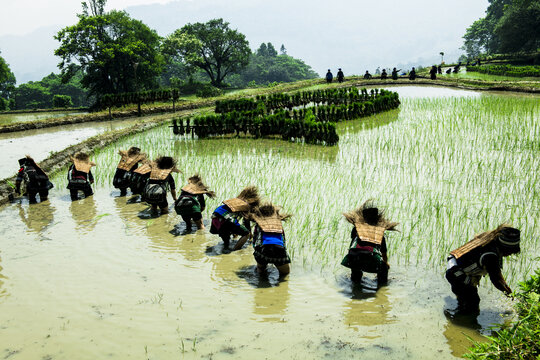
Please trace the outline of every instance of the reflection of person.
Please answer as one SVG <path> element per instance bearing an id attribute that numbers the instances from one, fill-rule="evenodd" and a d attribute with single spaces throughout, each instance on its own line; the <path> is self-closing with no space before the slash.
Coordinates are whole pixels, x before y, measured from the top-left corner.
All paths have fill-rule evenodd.
<path id="1" fill-rule="evenodd" d="M 389 287 L 381 288 L 376 294 L 370 294 L 362 293 L 358 295 L 354 294 L 352 299 L 345 304 L 344 319 L 347 326 L 370 326 L 387 324 L 391 322 L 388 318 L 388 314 L 392 308 L 388 297 Z"/>
<path id="2" fill-rule="evenodd" d="M 364 79 L 371 79 L 372 77 L 372 76 L 367 69 L 366 72 L 364 75 Z"/>
<path id="3" fill-rule="evenodd" d="M 19 215 L 23 223 L 25 223 L 28 229 L 33 232 L 39 233 L 42 231 L 53 222 L 55 209 L 52 207 L 50 202 L 43 202 L 39 204 L 28 208 L 27 209 L 25 214 L 25 210 L 21 204 L 18 205 L 19 211 Z"/>
<path id="4" fill-rule="evenodd" d="M 116 172 L 113 178 L 113 187 L 120 189 L 120 196 L 127 196 L 127 189 L 130 185 L 130 180 L 133 172 L 138 166 L 139 162 L 143 161 L 146 157 L 145 154 L 141 154 L 139 147 L 132 147 L 127 151 L 123 150 L 119 150 L 119 154 L 121 158 L 117 166 Z"/>
<path id="5" fill-rule="evenodd" d="M 450 253 L 447 269 L 446 277 L 451 285 L 452 291 L 456 296 L 458 301 L 458 311 L 474 313 L 479 312 L 479 299 L 477 287 L 481 278 L 488 274 L 493 285 L 508 296 L 512 292 L 501 273 L 502 263 L 502 258 L 520 252 L 520 230 L 502 224 L 497 229 L 479 234 L 466 244 Z"/>
<path id="6" fill-rule="evenodd" d="M 88 197 L 94 194 L 90 185 L 95 181 L 91 172 L 91 167 L 96 165 L 95 163 L 89 161 L 89 157 L 86 153 L 80 152 L 74 155 L 71 159 L 73 163 L 69 168 L 67 177 L 68 179 L 68 185 L 67 187 L 70 191 L 71 200 L 74 201 L 79 199 L 79 191 L 84 192 L 84 197 Z"/>
<path id="7" fill-rule="evenodd" d="M 288 214 L 280 214 L 280 208 L 269 203 L 266 203 L 254 209 L 250 217 L 255 223 L 253 235 L 254 239 L 254 256 L 257 263 L 257 270 L 260 274 L 265 272 L 268 264 L 274 264 L 278 270 L 281 277 L 286 276 L 290 271 L 290 258 L 286 250 L 286 243 L 284 231 L 282 225 L 282 221 L 286 220 L 292 216 Z"/>
<path id="8" fill-rule="evenodd" d="M 96 226 L 97 222 L 95 220 L 97 216 L 97 210 L 95 201 L 94 197 L 90 197 L 77 201 L 73 201 L 70 205 L 69 209 L 73 218 L 79 227 L 83 227 L 87 226 L 90 230 Z"/>
<path id="9" fill-rule="evenodd" d="M 290 296 L 289 289 L 289 281 L 280 281 L 278 286 L 258 287 L 255 289 L 254 304 L 254 314 L 261 317 L 261 321 L 270 322 L 278 322 L 283 320 L 283 316 L 287 315 L 287 308 Z"/>
<path id="10" fill-rule="evenodd" d="M 198 229 L 204 229 L 202 217 L 202 212 L 206 207 L 204 196 L 205 194 L 211 198 L 215 197 L 215 193 L 213 191 L 209 190 L 198 173 L 188 179 L 188 184 L 181 189 L 181 193 L 178 199 L 175 203 L 175 210 L 182 218 L 186 224 L 186 229 L 190 230 L 192 225 L 191 220 L 195 223 Z"/>
<path id="11" fill-rule="evenodd" d="M 47 175 L 28 154 L 26 157 L 18 160 L 20 167 L 19 171 L 18 171 L 15 183 L 15 193 L 20 194 L 21 184 L 24 182 L 29 200 L 30 203 L 36 203 L 37 201 L 36 197 L 39 192 L 41 202 L 46 201 L 48 197 L 49 191 L 53 186 Z"/>
<path id="12" fill-rule="evenodd" d="M 397 223 L 386 220 L 383 213 L 368 200 L 359 208 L 348 213 L 343 214 L 347 220 L 354 225 L 351 234 L 351 241 L 348 253 L 342 261 L 342 265 L 351 269 L 351 280 L 356 283 L 360 282 L 364 272 L 377 273 L 377 276 L 379 285 L 387 282 L 388 272 L 389 266 L 387 256 L 387 247 L 384 232 L 388 230 L 396 230 Z"/>
<path id="13" fill-rule="evenodd" d="M 327 83 L 331 83 L 333 79 L 333 75 L 330 69 L 328 69 L 328 72 L 326 74 L 326 79 Z"/>
<path id="14" fill-rule="evenodd" d="M 338 69 L 337 78 L 339 83 L 342 83 L 344 80 L 344 74 L 341 68 Z"/>
<path id="15" fill-rule="evenodd" d="M 162 214 L 168 214 L 167 190 L 169 189 L 175 202 L 177 199 L 174 179 L 172 176 L 172 172 L 180 172 L 176 167 L 176 162 L 172 157 L 160 156 L 151 164 L 151 170 L 149 180 L 143 191 L 143 200 L 152 206 L 152 211 L 157 211 L 158 206 Z"/>
<path id="16" fill-rule="evenodd" d="M 239 235 L 241 237 L 233 250 L 240 249 L 250 236 L 250 224 L 247 215 L 255 206 L 259 205 L 260 199 L 258 189 L 254 186 L 248 186 L 235 198 L 223 201 L 222 205 L 215 209 L 212 215 L 212 223 L 210 233 L 219 235 L 223 241 L 225 248 L 229 248 L 231 235 Z M 242 224 L 239 222 L 243 219 Z"/>

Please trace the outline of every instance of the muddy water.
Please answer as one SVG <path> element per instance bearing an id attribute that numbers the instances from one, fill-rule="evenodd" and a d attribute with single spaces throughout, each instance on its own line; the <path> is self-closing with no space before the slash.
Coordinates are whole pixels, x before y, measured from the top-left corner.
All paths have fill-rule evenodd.
<path id="1" fill-rule="evenodd" d="M 61 151 L 67 147 L 81 142 L 95 135 L 108 131 L 124 128 L 134 124 L 139 120 L 122 120 L 107 122 L 76 124 L 44 129 L 29 130 L 21 132 L 7 133 L 0 134 L 0 153 L 3 154 L 0 160 L 0 180 L 14 175 L 18 169 L 18 164 L 17 160 L 23 157 L 27 154 L 31 155 L 36 161 L 40 161 L 48 157 L 51 152 Z"/>
<path id="2" fill-rule="evenodd" d="M 79 111 L 75 112 L 47 112 L 31 113 L 9 114 L 0 114 L 0 125 L 4 125 L 17 122 L 26 122 L 39 120 L 51 118 L 57 118 L 78 115 L 87 114 L 87 112 L 82 112 Z"/>
<path id="3" fill-rule="evenodd" d="M 220 240 L 206 231 L 180 236 L 183 226 L 174 214 L 152 219 L 146 206 L 140 203 L 129 203 L 107 188 L 98 188 L 95 196 L 71 204 L 65 190 L 53 190 L 52 201 L 35 205 L 13 204 L 0 212 L 0 222 L 16 225 L 0 227 L 0 354 L 16 359 L 174 358 L 251 359 L 255 357 L 270 358 L 355 358 L 361 353 L 369 358 L 385 356 L 395 359 L 448 358 L 461 354 L 468 344 L 464 335 L 479 338 L 477 328 L 500 321 L 498 297 L 489 290 L 481 290 L 484 309 L 478 323 L 463 327 L 452 324 L 442 313 L 448 289 L 438 276 L 425 274 L 419 269 L 392 268 L 389 286 L 374 292 L 375 280 L 368 276 L 364 282 L 365 288 L 353 288 L 345 275 L 334 276 L 304 270 L 300 264 L 294 264 L 288 281 L 279 282 L 273 270 L 266 279 L 254 274 L 254 261 L 250 247 L 224 255 Z"/>
<path id="4" fill-rule="evenodd" d="M 341 141 L 338 147 L 326 148 L 268 140 L 209 140 L 193 141 L 172 137 L 169 129 L 159 128 L 120 142 L 96 157 L 96 196 L 74 203 L 70 202 L 63 173 L 53 177 L 55 187 L 48 202 L 30 206 L 25 202 L 4 207 L 0 214 L 0 354 L 11 359 L 59 359 L 132 358 L 155 359 L 183 358 L 232 359 L 275 358 L 311 359 L 332 358 L 451 359 L 462 354 L 469 344 L 467 337 L 482 340 L 481 334 L 489 334 L 490 324 L 503 322 L 512 305 L 485 280 L 480 286 L 481 314 L 475 322 L 468 318 L 449 320 L 442 310 L 456 305 L 444 276 L 444 266 L 430 266 L 419 253 L 420 262 L 405 264 L 403 248 L 395 245 L 399 239 L 395 234 L 389 242 L 391 267 L 389 284 L 375 292 L 375 279 L 368 275 L 360 288 L 351 286 L 344 268 L 313 261 L 315 252 L 327 252 L 333 264 L 336 251 L 341 257 L 350 227 L 340 218 L 336 225 L 318 224 L 312 213 L 330 208 L 340 217 L 338 209 L 352 208 L 352 203 L 344 203 L 377 181 L 364 184 L 356 190 L 360 169 L 350 165 L 362 163 L 361 152 L 370 151 L 365 139 L 357 140 L 366 128 L 376 135 L 379 128 L 399 126 L 410 119 L 405 106 L 359 126 L 353 122 L 340 124 Z M 185 174 L 175 178 L 181 182 L 195 169 L 200 170 L 223 200 L 255 177 L 264 193 L 296 214 L 287 226 L 293 258 L 292 271 L 287 281 L 279 282 L 273 270 L 266 279 L 255 276 L 252 251 L 249 247 L 237 252 L 224 254 L 219 238 L 205 231 L 184 235 L 180 218 L 174 214 L 153 218 L 145 205 L 121 197 L 109 186 L 117 159 L 116 148 L 124 148 L 133 142 L 142 144 L 152 157 L 160 153 L 175 153 Z M 408 210 L 397 219 L 403 222 L 402 233 L 413 233 L 406 227 L 417 214 L 407 201 L 397 196 L 390 213 L 395 214 L 400 203 Z M 343 242 L 344 246 L 314 249 L 316 237 Z M 208 200 L 205 220 L 220 200 Z M 328 194 L 343 193 L 337 206 Z M 402 193 L 399 188 L 369 194 Z M 437 188 L 426 180 L 421 186 Z M 400 180 L 397 169 L 390 174 Z M 409 242 L 415 248 L 420 238 Z M 378 172 L 385 172 L 383 165 L 378 165 Z M 312 179 L 324 179 L 322 186 Z M 266 176 L 258 176 L 264 169 Z"/>

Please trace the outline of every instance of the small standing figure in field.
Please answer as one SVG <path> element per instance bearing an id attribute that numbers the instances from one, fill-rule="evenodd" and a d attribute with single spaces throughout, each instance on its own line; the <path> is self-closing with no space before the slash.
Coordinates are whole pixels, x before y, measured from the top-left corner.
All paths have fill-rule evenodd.
<path id="1" fill-rule="evenodd" d="M 260 199 L 258 189 L 254 186 L 247 186 L 236 198 L 224 200 L 222 205 L 216 208 L 212 215 L 212 223 L 210 233 L 219 235 L 223 241 L 225 248 L 229 249 L 231 235 L 237 235 L 241 236 L 233 250 L 239 250 L 250 236 L 250 224 L 248 214 L 253 208 L 259 205 Z"/>
<path id="2" fill-rule="evenodd" d="M 290 258 L 286 250 L 286 243 L 284 230 L 281 223 L 292 216 L 288 214 L 280 214 L 281 208 L 270 203 L 264 203 L 258 207 L 257 206 L 249 216 L 255 223 L 253 235 L 254 257 L 257 263 L 257 272 L 260 274 L 265 273 L 268 264 L 274 264 L 279 272 L 281 278 L 288 275 L 290 271 Z"/>
<path id="3" fill-rule="evenodd" d="M 480 300 L 477 287 L 481 278 L 488 274 L 491 281 L 496 288 L 509 296 L 512 292 L 501 273 L 502 265 L 502 258 L 520 252 L 520 231 L 505 224 L 503 224 L 494 230 L 479 234 L 466 244 L 451 252 L 448 261 L 446 277 L 451 286 L 452 292 L 456 295 L 458 302 L 457 312 L 478 314 Z"/>
<path id="4" fill-rule="evenodd" d="M 46 201 L 48 198 L 49 191 L 53 186 L 47 175 L 28 154 L 26 157 L 18 160 L 20 167 L 19 171 L 18 171 L 15 183 L 15 194 L 21 194 L 21 184 L 24 182 L 26 189 L 26 193 L 31 204 L 37 203 L 37 195 L 39 192 L 40 202 Z"/>
<path id="5" fill-rule="evenodd" d="M 333 75 L 330 69 L 328 69 L 328 72 L 326 74 L 326 79 L 327 83 L 331 83 L 333 79 Z"/>
<path id="6" fill-rule="evenodd" d="M 72 201 L 75 201 L 79 199 L 79 191 L 83 192 L 85 198 L 93 195 L 91 184 L 94 184 L 94 178 L 91 171 L 91 167 L 96 166 L 95 162 L 90 162 L 88 154 L 83 152 L 79 152 L 70 158 L 73 163 L 69 168 L 67 177 L 68 179 L 68 183 L 67 187 L 70 191 L 70 196 Z"/>
<path id="7" fill-rule="evenodd" d="M 401 69 L 398 70 L 394 67 L 392 71 L 392 74 L 391 75 L 393 80 L 397 80 L 398 78 L 398 73 Z"/>
<path id="8" fill-rule="evenodd" d="M 416 74 L 415 67 L 412 67 L 412 69 L 409 73 L 409 80 L 415 80 L 416 78 Z"/>
<path id="9" fill-rule="evenodd" d="M 381 75 L 381 80 L 386 80 L 388 77 L 386 70 L 387 69 L 383 69 Z"/>
<path id="10" fill-rule="evenodd" d="M 150 160 L 143 160 L 142 165 L 134 170 L 130 179 L 130 188 L 133 195 L 141 195 L 149 180 L 150 174 L 152 169 Z"/>
<path id="11" fill-rule="evenodd" d="M 447 74 L 451 74 L 452 72 L 452 68 L 448 68 L 445 72 Z"/>
<path id="12" fill-rule="evenodd" d="M 366 72 L 363 77 L 365 78 L 363 79 L 368 79 L 368 80 L 372 78 L 372 76 L 367 69 Z"/>
<path id="13" fill-rule="evenodd" d="M 360 283 L 364 272 L 377 273 L 378 284 L 381 285 L 387 282 L 389 266 L 387 255 L 387 249 L 386 240 L 384 234 L 385 231 L 396 231 L 395 227 L 399 224 L 397 223 L 388 221 L 380 210 L 368 201 L 359 208 L 350 212 L 343 214 L 347 221 L 353 224 L 354 226 L 351 232 L 351 241 L 348 253 L 344 258 L 341 264 L 351 269 L 351 281 L 354 283 Z"/>
<path id="14" fill-rule="evenodd" d="M 186 224 L 186 231 L 190 231 L 192 226 L 192 219 L 198 230 L 205 229 L 202 218 L 202 211 L 205 211 L 206 206 L 204 195 L 206 195 L 211 198 L 215 198 L 215 194 L 213 191 L 209 190 L 202 180 L 199 174 L 196 174 L 188 179 L 188 184 L 182 187 L 180 195 L 178 199 L 175 203 L 175 210 L 182 218 Z"/>
<path id="15" fill-rule="evenodd" d="M 162 215 L 169 212 L 168 208 L 167 195 L 169 189 L 175 202 L 177 199 L 174 179 L 172 176 L 172 172 L 180 172 L 176 167 L 176 162 L 172 157 L 164 156 L 159 156 L 151 165 L 150 177 L 143 191 L 143 200 L 152 206 L 152 212 L 156 212 L 159 206 Z"/>
<path id="16" fill-rule="evenodd" d="M 437 73 L 442 75 L 442 68 L 440 64 L 437 68 Z"/>
<path id="17" fill-rule="evenodd" d="M 338 69 L 337 78 L 339 83 L 342 83 L 344 80 L 344 74 L 341 68 Z"/>
<path id="18" fill-rule="evenodd" d="M 436 80 L 437 70 L 437 68 L 434 64 L 430 70 L 430 76 L 431 80 Z"/>
<path id="19" fill-rule="evenodd" d="M 113 180 L 113 187 L 120 189 L 120 196 L 127 196 L 127 189 L 130 185 L 131 178 L 133 171 L 137 169 L 139 162 L 143 161 L 147 156 L 139 151 L 141 150 L 137 147 L 131 147 L 128 151 L 122 150 L 118 152 L 121 157 L 120 162 L 118 163 L 116 171 Z"/>

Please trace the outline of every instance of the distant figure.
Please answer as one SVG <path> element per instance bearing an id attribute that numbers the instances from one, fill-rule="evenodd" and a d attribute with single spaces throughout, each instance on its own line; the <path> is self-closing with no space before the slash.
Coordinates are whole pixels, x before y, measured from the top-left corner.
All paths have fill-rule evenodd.
<path id="1" fill-rule="evenodd" d="M 344 80 L 344 74 L 341 68 L 338 69 L 337 78 L 339 83 L 342 83 Z"/>
<path id="2" fill-rule="evenodd" d="M 454 68 L 453 72 L 455 73 L 459 73 L 460 68 L 461 66 L 461 62 L 459 62 Z"/>
<path id="3" fill-rule="evenodd" d="M 206 206 L 204 195 L 206 195 L 211 198 L 215 197 L 215 193 L 213 191 L 209 190 L 198 173 L 188 179 L 188 184 L 182 187 L 180 195 L 175 203 L 175 210 L 182 218 L 186 224 L 186 231 L 190 231 L 192 226 L 192 219 L 199 230 L 204 229 L 204 226 L 202 218 L 202 212 L 205 210 Z"/>
<path id="4" fill-rule="evenodd" d="M 367 69 L 366 72 L 364 76 L 364 79 L 371 79 L 372 77 L 372 76 Z"/>
<path id="5" fill-rule="evenodd" d="M 440 64 L 437 68 L 437 70 L 438 74 L 442 74 L 442 68 Z"/>
<path id="6" fill-rule="evenodd" d="M 476 64 L 478 66 L 482 65 L 481 64 L 481 62 L 479 58 L 478 57 Z"/>
<path id="7" fill-rule="evenodd" d="M 75 201 L 79 199 L 79 191 L 83 192 L 85 198 L 93 195 L 91 184 L 94 184 L 94 178 L 91 172 L 91 167 L 96 166 L 94 162 L 89 161 L 89 156 L 83 152 L 79 152 L 70 158 L 73 163 L 69 168 L 67 177 L 68 181 L 67 189 L 70 189 L 70 196 L 72 201 Z"/>
<path id="8" fill-rule="evenodd" d="M 234 248 L 234 250 L 240 249 L 250 236 L 250 224 L 248 215 L 254 207 L 258 206 L 260 201 L 258 190 L 255 186 L 248 186 L 235 198 L 224 200 L 222 205 L 218 206 L 214 211 L 212 215 L 212 223 L 210 233 L 218 235 L 223 240 L 225 248 L 229 248 L 231 235 L 237 235 L 241 236 Z"/>
<path id="9" fill-rule="evenodd" d="M 343 214 L 348 221 L 353 224 L 353 228 L 351 232 L 351 241 L 348 252 L 341 264 L 351 269 L 351 281 L 355 283 L 360 283 L 363 276 L 363 272 L 377 273 L 378 284 L 381 285 L 387 282 L 389 266 L 387 255 L 387 247 L 384 232 L 388 230 L 394 230 L 398 223 L 391 222 L 385 219 L 383 213 L 368 201 L 359 208 L 350 212 Z"/>
<path id="10" fill-rule="evenodd" d="M 255 222 L 253 234 L 254 257 L 257 263 L 257 272 L 261 274 L 265 273 L 268 263 L 275 265 L 281 278 L 290 273 L 290 258 L 286 250 L 286 242 L 282 222 L 291 217 L 289 214 L 280 214 L 280 207 L 274 205 L 270 203 L 265 203 L 254 209 L 249 218 Z"/>
<path id="11" fill-rule="evenodd" d="M 467 60 L 466 66 L 470 66 L 470 60 Z"/>
<path id="12" fill-rule="evenodd" d="M 432 69 L 431 67 L 429 74 L 430 72 L 430 76 L 431 80 L 436 80 L 437 71 L 437 67 L 436 66 L 432 66 Z"/>
<path id="13" fill-rule="evenodd" d="M 447 74 L 451 74 L 452 70 L 452 68 L 448 68 L 445 72 Z"/>
<path id="14" fill-rule="evenodd" d="M 168 213 L 167 189 L 170 190 L 173 200 L 176 201 L 177 199 L 175 186 L 175 182 L 172 176 L 172 172 L 180 172 L 176 167 L 176 161 L 172 157 L 164 156 L 159 156 L 151 165 L 151 170 L 149 180 L 143 191 L 143 200 L 152 206 L 152 211 L 157 211 L 158 206 L 162 215 Z"/>
<path id="15" fill-rule="evenodd" d="M 398 72 L 402 70 L 400 69 L 398 70 L 394 67 L 392 71 L 392 75 L 391 75 L 393 80 L 397 80 L 398 78 Z"/>
<path id="16" fill-rule="evenodd" d="M 512 293 L 501 272 L 503 257 L 520 253 L 520 230 L 502 224 L 497 229 L 479 234 L 466 244 L 449 253 L 446 277 L 451 286 L 452 292 L 457 296 L 458 304 L 457 312 L 478 314 L 480 300 L 477 287 L 482 277 L 488 274 L 491 281 L 496 288 L 508 295 Z"/>
<path id="17" fill-rule="evenodd" d="M 415 67 L 412 67 L 412 69 L 409 73 L 409 80 L 415 80 L 416 76 L 416 74 Z"/>
<path id="18" fill-rule="evenodd" d="M 387 74 L 386 69 L 383 69 L 381 75 L 381 80 L 386 80 L 387 78 Z"/>
<path id="19" fill-rule="evenodd" d="M 127 196 L 127 189 L 130 185 L 130 180 L 134 170 L 137 169 L 139 162 L 143 161 L 146 157 L 146 155 L 141 153 L 139 147 L 132 147 L 127 151 L 123 150 L 119 150 L 118 154 L 122 157 L 121 158 L 117 166 L 115 174 L 113 178 L 113 187 L 120 189 L 120 196 Z"/>
<path id="20" fill-rule="evenodd" d="M 381 67 L 377 67 L 377 68 L 375 72 L 376 75 L 379 75 L 381 73 L 380 68 Z"/>
<path id="21" fill-rule="evenodd" d="M 28 197 L 30 204 L 37 203 L 37 195 L 39 192 L 40 202 L 45 202 L 48 198 L 49 191 L 53 186 L 47 175 L 36 163 L 33 158 L 26 154 L 26 157 L 18 160 L 20 167 L 19 171 L 18 171 L 15 183 L 15 194 L 21 194 L 21 184 L 24 183 L 26 188 L 26 194 Z"/>
<path id="22" fill-rule="evenodd" d="M 326 79 L 327 83 L 331 83 L 333 79 L 333 75 L 330 69 L 328 69 L 328 71 L 326 75 Z"/>

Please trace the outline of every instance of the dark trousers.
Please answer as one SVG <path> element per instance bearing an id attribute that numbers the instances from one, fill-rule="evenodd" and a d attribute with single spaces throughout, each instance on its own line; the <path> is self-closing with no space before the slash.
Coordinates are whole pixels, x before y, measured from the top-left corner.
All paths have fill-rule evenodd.
<path id="1" fill-rule="evenodd" d="M 39 192 L 40 197 L 40 201 L 44 201 L 47 200 L 49 191 L 47 189 L 43 189 L 41 190 L 27 190 L 27 193 L 29 200 L 30 203 L 37 203 L 37 199 L 36 197 Z"/>
<path id="2" fill-rule="evenodd" d="M 452 268 L 446 271 L 446 277 L 451 286 L 452 292 L 456 295 L 458 302 L 458 309 L 463 311 L 470 312 L 477 312 L 479 309 L 480 298 L 479 298 L 477 286 L 471 284 L 466 281 L 471 279 L 465 274 L 456 275 L 456 270 L 461 270 L 458 268 Z"/>
<path id="3" fill-rule="evenodd" d="M 388 271 L 389 269 L 387 265 L 383 262 L 380 267 L 381 267 L 377 273 L 377 280 L 379 285 L 381 285 L 387 283 L 388 279 Z M 351 269 L 351 281 L 355 283 L 357 283 L 361 282 L 363 275 L 363 271 L 359 269 Z"/>
<path id="4" fill-rule="evenodd" d="M 78 192 L 81 191 L 85 194 L 84 195 L 85 198 L 90 196 L 94 194 L 90 185 L 86 185 L 88 186 L 81 187 L 80 189 L 70 189 L 70 192 L 71 200 L 74 201 L 78 200 L 79 198 Z"/>

